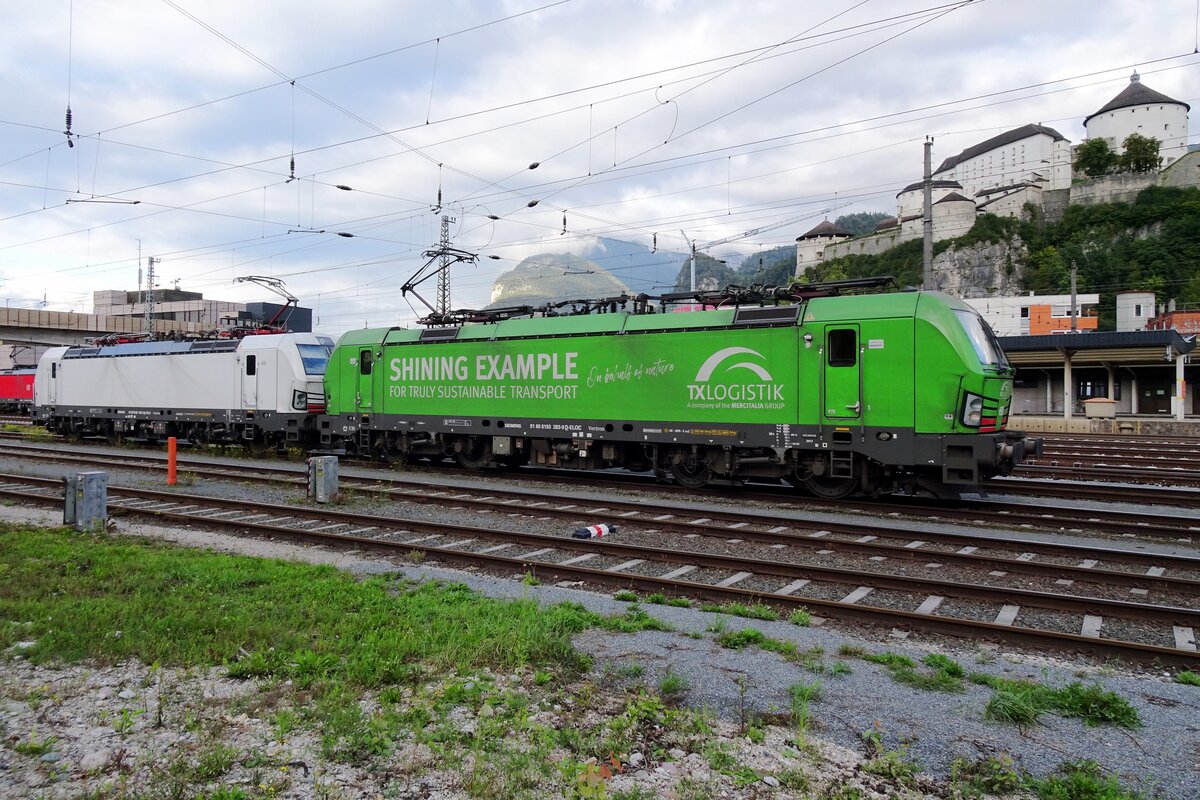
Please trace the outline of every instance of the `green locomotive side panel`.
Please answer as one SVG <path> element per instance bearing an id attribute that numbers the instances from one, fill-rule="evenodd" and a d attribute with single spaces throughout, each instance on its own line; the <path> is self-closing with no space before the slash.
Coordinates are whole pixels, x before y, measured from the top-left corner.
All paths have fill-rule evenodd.
<path id="1" fill-rule="evenodd" d="M 673 421 L 778 424 L 797 421 L 798 394 L 795 328 L 691 331 L 681 332 L 582 335 L 383 346 L 374 409 L 375 413 L 503 418 L 669 420 Z"/>

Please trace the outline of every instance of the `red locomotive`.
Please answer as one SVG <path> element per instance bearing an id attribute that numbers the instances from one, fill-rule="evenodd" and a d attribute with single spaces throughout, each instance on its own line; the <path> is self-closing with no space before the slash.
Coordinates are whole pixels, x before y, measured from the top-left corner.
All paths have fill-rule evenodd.
<path id="1" fill-rule="evenodd" d="M 32 408 L 34 379 L 36 370 L 31 369 L 0 370 L 0 410 L 7 412 L 14 412 L 29 415 Z"/>

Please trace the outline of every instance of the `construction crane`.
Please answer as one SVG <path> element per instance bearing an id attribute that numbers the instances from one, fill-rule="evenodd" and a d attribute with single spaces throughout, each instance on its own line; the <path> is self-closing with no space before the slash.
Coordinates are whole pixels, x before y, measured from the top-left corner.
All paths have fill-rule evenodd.
<path id="1" fill-rule="evenodd" d="M 234 278 L 236 282 L 251 282 L 269 289 L 285 299 L 285 303 L 268 321 L 260 323 L 257 327 L 256 333 L 277 333 L 286 332 L 286 323 L 292 311 L 298 304 L 298 298 L 287 291 L 283 281 L 276 278 L 264 276 L 246 276 Z"/>
<path id="2" fill-rule="evenodd" d="M 833 211 L 846 207 L 851 203 L 843 203 L 813 213 L 811 212 L 772 223 L 716 240 L 710 241 L 698 246 L 688 238 L 685 232 L 681 230 L 682 235 L 690 250 L 689 262 L 690 276 L 689 290 L 695 292 L 695 256 L 698 251 L 704 251 L 710 248 L 750 237 L 756 234 L 772 230 L 821 215 L 827 215 Z"/>

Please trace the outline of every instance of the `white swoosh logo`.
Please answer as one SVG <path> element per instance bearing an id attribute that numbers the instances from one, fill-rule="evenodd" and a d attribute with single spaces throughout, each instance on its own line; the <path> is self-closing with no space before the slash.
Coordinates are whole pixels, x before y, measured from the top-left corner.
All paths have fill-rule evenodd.
<path id="1" fill-rule="evenodd" d="M 742 354 L 747 354 L 762 358 L 761 354 L 751 349 L 743 347 L 729 347 L 716 352 L 705 361 L 696 375 L 696 382 L 708 381 L 719 364 L 731 356 Z M 729 367 L 729 369 L 744 368 L 752 371 L 763 380 L 772 381 L 773 379 L 769 372 L 759 365 L 746 362 L 740 362 Z"/>

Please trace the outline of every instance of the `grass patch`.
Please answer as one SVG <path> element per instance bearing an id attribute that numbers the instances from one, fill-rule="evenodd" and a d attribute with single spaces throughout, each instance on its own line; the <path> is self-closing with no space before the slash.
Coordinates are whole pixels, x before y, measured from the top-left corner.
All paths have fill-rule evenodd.
<path id="1" fill-rule="evenodd" d="M 1115 775 L 1107 774 L 1096 762 L 1086 761 L 1066 762 L 1060 766 L 1056 773 L 1044 779 L 1031 778 L 1026 781 L 1027 788 L 1031 789 L 1040 800 L 1140 800 L 1142 795 L 1123 789 Z"/>
<path id="2" fill-rule="evenodd" d="M 935 653 L 925 656 L 921 662 L 927 669 L 921 670 L 916 661 L 906 656 L 886 651 L 878 654 L 865 654 L 860 656 L 863 660 L 885 666 L 896 682 L 922 690 L 948 692 L 961 692 L 965 690 L 964 682 L 965 670 L 955 661 L 944 655 Z"/>
<path id="3" fill-rule="evenodd" d="M 1062 687 L 1052 687 L 1030 680 L 1011 680 L 980 673 L 970 675 L 972 682 L 988 686 L 994 690 L 985 711 L 985 716 L 990 719 L 1026 726 L 1035 723 L 1042 713 L 1051 712 L 1067 717 L 1081 718 L 1088 726 L 1111 725 L 1127 728 L 1138 728 L 1141 723 L 1136 709 L 1123 698 L 1097 684 L 1086 685 L 1079 682 L 1073 682 Z"/>
<path id="4" fill-rule="evenodd" d="M 632 603 L 626 609 L 625 613 L 601 618 L 591 614 L 584 609 L 582 605 L 570 604 L 577 612 L 593 619 L 593 625 L 616 632 L 633 633 L 645 630 L 672 631 L 672 627 L 645 612 L 638 604 Z"/>
<path id="5" fill-rule="evenodd" d="M 812 715 L 811 704 L 821 697 L 821 684 L 819 680 L 811 683 L 796 683 L 789 688 L 791 716 L 799 737 L 802 738 L 806 736 L 812 722 Z"/>
<path id="6" fill-rule="evenodd" d="M 721 646 L 730 649 L 743 649 L 751 646 L 777 653 L 791 661 L 815 673 L 822 673 L 827 670 L 823 660 L 825 650 L 818 646 L 802 651 L 792 642 L 770 638 L 757 629 L 750 628 L 734 631 L 725 629 L 724 624 L 710 628 L 717 634 L 716 639 Z M 849 668 L 838 674 L 849 674 Z"/>
<path id="7" fill-rule="evenodd" d="M 622 590 L 614 593 L 614 599 L 619 601 L 634 602 L 638 601 L 638 596 L 635 592 L 628 590 Z"/>
<path id="8" fill-rule="evenodd" d="M 717 641 L 722 647 L 739 650 L 751 645 L 760 646 L 769 639 L 762 632 L 752 628 L 735 631 L 724 631 L 717 636 Z"/>
<path id="9" fill-rule="evenodd" d="M 958 757 L 951 763 L 950 782 L 959 795 L 964 798 L 977 798 L 986 795 L 1001 795 L 1013 792 L 1022 787 L 1022 779 L 1010 756 L 1003 754 L 997 757 L 991 756 L 973 761 Z"/>
<path id="10" fill-rule="evenodd" d="M 532 601 L 501 602 L 478 596 L 464 586 L 433 583 L 413 584 L 382 576 L 359 582 L 333 568 L 225 555 L 165 545 L 70 532 L 0 528 L 0 620 L 30 624 L 0 626 L 0 649 L 12 645 L 15 632 L 36 643 L 23 653 L 35 665 L 55 658 L 72 664 L 88 657 L 109 665 L 132 658 L 165 665 L 231 665 L 232 673 L 243 676 L 276 675 L 311 682 L 335 680 L 369 688 L 410 678 L 415 662 L 439 669 L 508 668 L 529 665 L 579 666 L 579 659 L 570 647 L 570 635 L 602 620 L 577 606 L 542 608 Z"/>
<path id="11" fill-rule="evenodd" d="M 397 686 L 423 687 L 427 675 L 469 674 L 481 670 L 528 670 L 535 676 L 576 674 L 589 663 L 570 646 L 570 635 L 592 625 L 632 631 L 658 625 L 635 608 L 621 617 L 603 618 L 571 603 L 544 608 L 529 600 L 499 601 L 482 597 L 460 585 L 412 583 L 381 575 L 360 582 L 332 568 L 218 554 L 97 534 L 0 528 L 0 622 L 0 649 L 11 645 L 14 636 L 36 643 L 23 651 L 31 662 L 94 660 L 103 665 L 134 659 L 166 666 L 203 667 L 225 665 L 231 677 L 289 679 L 304 704 L 272 716 L 273 727 L 280 738 L 300 727 L 313 729 L 328 760 L 362 763 L 388 752 L 406 728 L 436 743 L 439 732 L 425 734 L 426 724 L 438 726 L 452 704 L 480 704 L 481 679 L 443 689 L 436 710 L 405 717 L 389 703 L 376 711 L 364 711 L 358 702 L 363 690 L 377 689 L 381 698 L 397 696 Z M 232 767 L 235 751 L 215 744 L 186 762 L 161 765 L 162 780 L 186 792 L 219 778 Z M 134 727 L 134 718 L 144 712 L 123 710 L 111 723 L 118 732 Z M 31 739 L 25 747 L 31 753 L 47 744 Z M 520 709 L 495 716 L 508 724 Z"/>
<path id="12" fill-rule="evenodd" d="M 37 757 L 53 750 L 57 740 L 52 736 L 39 740 L 33 733 L 26 739 L 17 741 L 11 744 L 11 748 L 16 752 L 31 757 Z"/>
<path id="13" fill-rule="evenodd" d="M 812 617 L 810 612 L 806 609 L 801 608 L 793 611 L 788 617 L 788 621 L 795 625 L 802 627 L 809 627 L 812 622 Z"/>
<path id="14" fill-rule="evenodd" d="M 764 604 L 753 604 L 731 603 L 721 604 L 706 602 L 699 605 L 700 610 L 715 613 L 721 613 L 746 618 L 767 621 L 775 621 L 779 620 L 779 614 L 772 608 Z"/>
<path id="15" fill-rule="evenodd" d="M 590 626 L 623 631 L 667 628 L 634 603 L 612 618 L 595 615 L 576 603 L 542 607 L 530 600 L 494 601 L 458 585 L 407 582 L 389 575 L 359 581 L 332 568 L 224 555 L 103 535 L 3 528 L 0 537 L 0 646 L 18 639 L 37 643 L 23 652 L 32 662 L 95 660 L 99 665 L 134 659 L 173 668 L 224 666 L 232 676 L 263 679 L 273 700 L 253 710 L 271 723 L 272 736 L 281 740 L 301 730 L 312 732 L 324 761 L 368 765 L 391 753 L 399 740 L 418 743 L 449 770 L 457 770 L 472 797 L 523 798 L 552 784 L 551 797 L 596 784 L 584 764 L 606 763 L 613 753 L 664 753 L 677 746 L 696 753 L 711 734 L 711 726 L 696 712 L 671 708 L 658 696 L 638 691 L 623 713 L 596 724 L 578 713 L 561 730 L 536 723 L 537 704 L 549 700 L 586 710 L 595 699 L 589 682 L 574 696 L 562 689 L 590 663 L 570 646 L 571 635 Z M 155 764 L 153 780 L 165 797 L 204 797 L 235 770 L 249 770 L 247 754 L 227 747 L 212 731 L 195 751 Z M 209 729 L 204 710 L 187 710 L 186 729 L 198 732 Z M 686 688 L 677 676 L 666 674 L 658 687 L 667 697 Z M 33 754 L 54 744 L 30 737 L 16 745 Z M 495 673 L 522 673 L 528 685 L 518 686 L 492 678 Z M 473 720 L 473 731 L 460 727 L 464 708 Z M 274 796 L 257 784 L 247 797 Z M 641 676 L 644 667 L 628 664 L 625 674 Z M 555 749 L 568 753 L 561 763 L 549 757 Z"/>
<path id="16" fill-rule="evenodd" d="M 666 697 L 678 696 L 687 690 L 688 686 L 686 679 L 670 671 L 659 683 L 658 687 L 660 694 Z"/>
<path id="17" fill-rule="evenodd" d="M 611 669 L 612 674 L 618 678 L 627 679 L 634 679 L 642 677 L 645 673 L 645 667 L 637 663 L 617 665 Z"/>
<path id="18" fill-rule="evenodd" d="M 865 655 L 864 654 L 863 659 L 872 663 L 883 665 L 890 668 L 900 668 L 915 669 L 917 663 L 910 658 L 888 651 L 882 653 Z"/>
<path id="19" fill-rule="evenodd" d="M 1200 687 L 1200 674 L 1187 670 L 1179 672 L 1175 677 L 1175 681 L 1183 684 Z"/>

